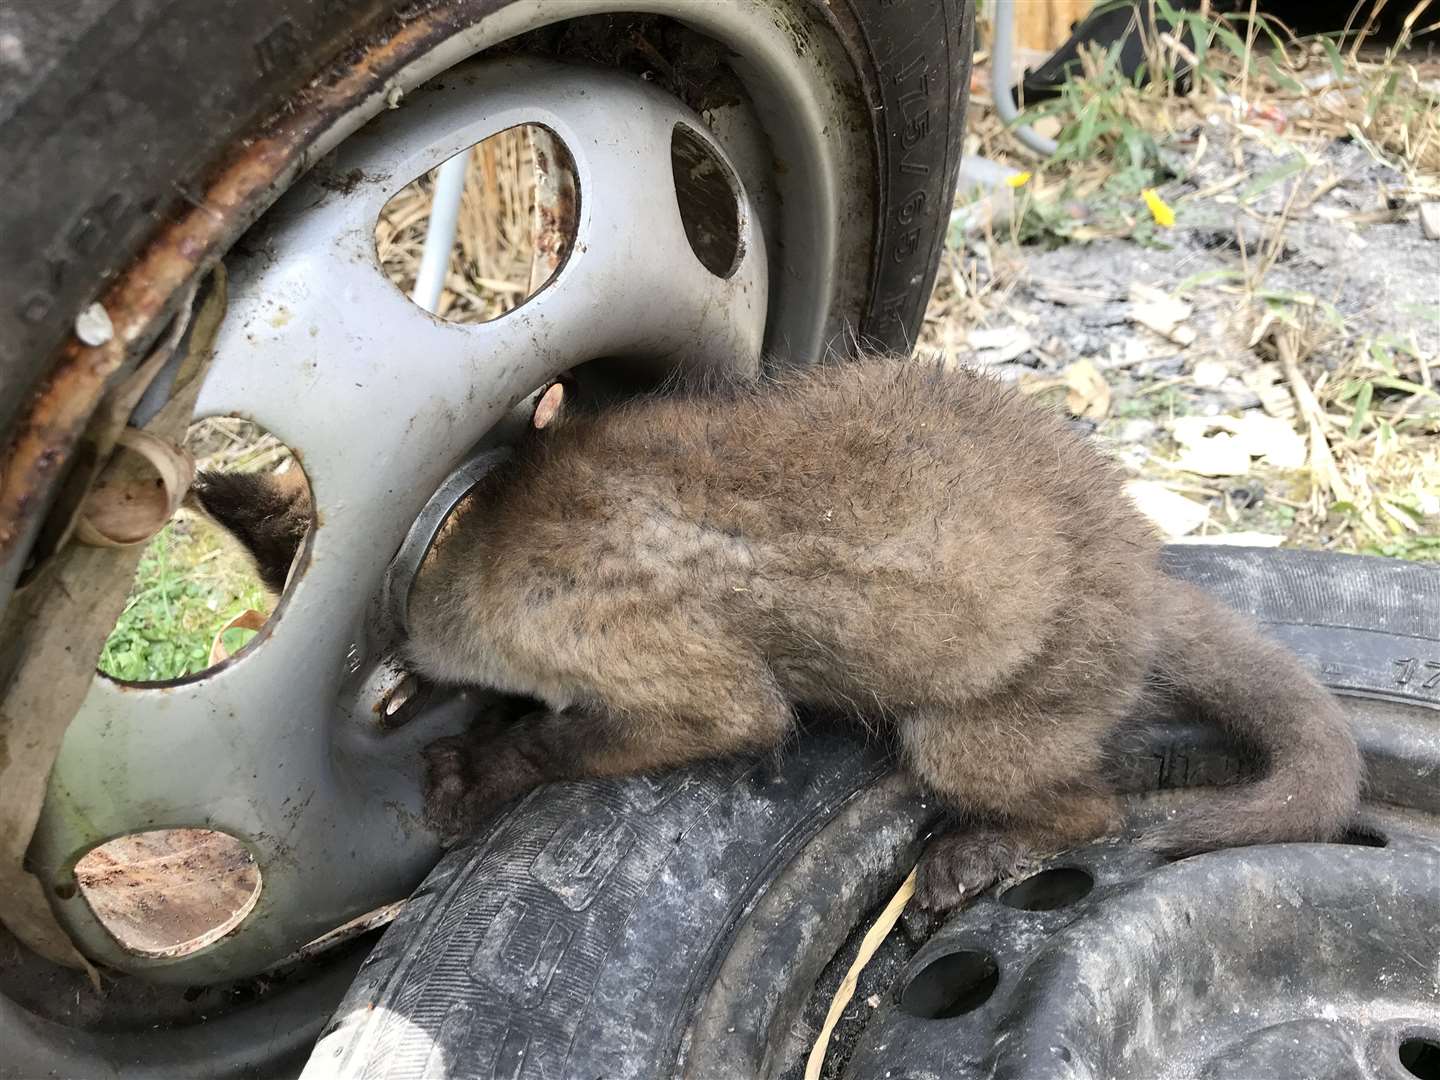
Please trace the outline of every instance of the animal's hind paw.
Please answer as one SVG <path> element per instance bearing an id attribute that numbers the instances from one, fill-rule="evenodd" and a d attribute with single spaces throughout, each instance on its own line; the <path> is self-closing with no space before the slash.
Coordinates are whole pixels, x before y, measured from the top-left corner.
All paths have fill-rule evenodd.
<path id="1" fill-rule="evenodd" d="M 485 818 L 492 804 L 481 796 L 482 777 L 473 760 L 476 740 L 473 735 L 457 735 L 438 739 L 423 750 L 425 766 L 424 819 L 427 826 L 441 837 L 442 843 L 448 847 L 474 832 Z"/>
<path id="2" fill-rule="evenodd" d="M 1014 834 L 998 830 L 979 829 L 945 835 L 932 842 L 919 865 L 916 895 L 922 909 L 942 911 L 954 907 L 998 881 L 1023 873 L 1033 858 L 1030 848 Z"/>

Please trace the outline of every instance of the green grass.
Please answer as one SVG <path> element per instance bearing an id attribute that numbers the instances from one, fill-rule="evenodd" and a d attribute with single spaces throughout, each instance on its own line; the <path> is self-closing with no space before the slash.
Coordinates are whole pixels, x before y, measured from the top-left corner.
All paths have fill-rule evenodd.
<path id="1" fill-rule="evenodd" d="M 1400 535 L 1392 540 L 1365 546 L 1361 549 L 1363 553 L 1413 561 L 1440 562 L 1440 537 L 1417 535 Z"/>
<path id="2" fill-rule="evenodd" d="M 1192 411 L 1191 401 L 1179 387 L 1174 385 L 1164 387 L 1156 392 L 1117 400 L 1113 410 L 1112 420 L 1143 419 L 1161 420 L 1190 415 Z"/>
<path id="3" fill-rule="evenodd" d="M 226 542 L 212 525 L 184 516 L 166 526 L 146 547 L 124 610 L 102 651 L 98 667 L 106 674 L 126 681 L 154 681 L 178 678 L 205 669 L 214 635 L 231 619 L 247 609 L 268 610 L 268 598 L 246 557 Z M 224 640 L 232 653 L 253 635 L 251 631 L 231 629 Z"/>

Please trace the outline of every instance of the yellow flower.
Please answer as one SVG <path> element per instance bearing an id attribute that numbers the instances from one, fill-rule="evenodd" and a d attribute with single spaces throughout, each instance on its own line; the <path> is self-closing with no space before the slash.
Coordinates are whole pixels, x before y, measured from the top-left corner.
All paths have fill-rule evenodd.
<path id="1" fill-rule="evenodd" d="M 1032 177 L 1032 173 L 1028 171 L 1022 171 L 1007 177 L 1006 182 L 1009 187 L 1013 189 L 1018 189 L 1028 183 Z"/>
<path id="2" fill-rule="evenodd" d="M 1174 226 L 1176 220 L 1174 211 L 1158 194 L 1154 188 L 1147 188 L 1142 191 L 1142 196 L 1155 222 L 1161 227 L 1170 228 Z"/>

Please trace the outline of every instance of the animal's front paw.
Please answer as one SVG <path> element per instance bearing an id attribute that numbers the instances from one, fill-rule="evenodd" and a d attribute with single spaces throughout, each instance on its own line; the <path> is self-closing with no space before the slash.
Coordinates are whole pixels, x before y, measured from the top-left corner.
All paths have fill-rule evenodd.
<path id="1" fill-rule="evenodd" d="M 922 908 L 941 911 L 954 907 L 998 881 L 1022 873 L 1032 858 L 1029 848 L 1012 833 L 983 829 L 946 835 L 932 842 L 919 865 L 916 895 Z"/>
<path id="2" fill-rule="evenodd" d="M 493 801 L 485 798 L 485 779 L 475 760 L 476 741 L 473 735 L 459 735 L 438 739 L 423 750 L 425 766 L 424 819 L 427 826 L 441 837 L 442 843 L 448 847 L 476 832 L 493 806 Z"/>

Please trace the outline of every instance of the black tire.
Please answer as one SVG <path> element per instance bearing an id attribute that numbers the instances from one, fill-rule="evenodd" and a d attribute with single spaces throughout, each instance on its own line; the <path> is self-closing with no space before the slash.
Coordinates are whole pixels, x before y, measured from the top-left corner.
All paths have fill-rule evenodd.
<path id="1" fill-rule="evenodd" d="M 0 376 L 0 432 L 8 432 L 53 364 L 52 354 L 70 332 L 76 316 L 131 259 L 175 208 L 195 199 L 209 170 L 246 134 L 281 112 L 298 89 L 342 66 L 342 58 L 367 36 L 384 40 L 397 24 L 424 16 L 454 30 L 490 17 L 517 0 L 223 0 L 196 7 L 143 0 L 73 1 L 47 6 L 38 2 L 0 7 L 0 145 L 5 148 L 0 184 Z M 866 102 L 877 162 L 879 222 L 861 336 L 907 352 L 916 338 L 943 242 L 961 150 L 974 6 L 966 0 L 934 0 L 906 5 L 815 0 L 815 9 L 834 26 L 854 62 L 858 89 Z M 382 79 L 404 58 L 392 56 L 374 71 Z"/>
<path id="2" fill-rule="evenodd" d="M 310 158 L 311 141 L 423 52 L 509 8 L 536 10 L 538 21 L 565 19 L 571 7 L 543 0 L 219 0 L 202 6 L 139 0 L 0 3 L 0 328 L 0 606 L 7 600 L 99 389 L 90 377 L 105 370 L 70 337 L 76 315 L 130 265 L 241 155 L 245 182 L 226 192 L 224 223 L 163 250 L 164 284 L 147 276 L 123 341 L 133 362 L 162 328 L 183 274 L 196 275 L 225 252 Z M 907 351 L 917 336 L 944 241 L 963 139 L 974 11 L 973 0 L 915 0 L 904 5 L 858 0 L 803 0 L 828 27 L 850 64 L 824 67 L 867 130 L 873 154 L 875 228 L 863 261 L 854 258 L 836 274 L 857 286 L 846 294 L 846 313 L 858 312 L 857 336 L 884 348 Z M 157 1006 L 158 993 L 141 988 L 139 1008 L 95 1017 L 49 1006 L 70 999 L 68 974 L 27 955 L 43 973 L 25 981 L 55 987 L 32 1012 L 29 999 L 0 985 L 0 1044 L 23 1032 L 24 1048 L 0 1055 L 0 1075 L 30 1075 L 36 1061 L 55 1074 L 275 1075 L 312 1019 L 318 1024 L 338 995 L 294 1008 L 283 1039 L 235 993 L 230 1026 L 204 998 Z M 158 1029 L 158 1021 L 195 1024 L 185 1039 Z M 362 78 L 346 78 L 359 56 L 368 61 Z M 23 436 L 31 436 L 25 459 L 13 452 Z M 673 0 L 674 15 L 684 16 L 686 0 Z M 796 39 L 800 56 L 814 43 Z M 214 211 L 191 215 L 220 222 Z"/>
<path id="3" fill-rule="evenodd" d="M 912 858 L 933 811 L 892 773 L 881 752 L 835 735 L 806 737 L 780 766 L 720 762 L 655 779 L 556 785 L 539 790 L 505 815 L 481 841 L 447 855 L 370 956 L 311 1060 L 306 1077 L 637 1078 L 771 1075 L 778 1057 L 793 1062 L 795 1025 L 813 1024 L 814 1006 L 801 1017 L 812 985 L 868 908 L 889 893 Z M 1370 796 L 1387 804 L 1440 814 L 1440 796 L 1425 778 L 1440 761 L 1440 728 L 1416 741 L 1415 720 L 1440 720 L 1440 571 L 1419 564 L 1309 552 L 1189 547 L 1168 550 L 1167 567 L 1260 621 L 1348 699 L 1371 769 Z M 1176 769 L 1176 756 L 1161 754 L 1139 781 L 1152 789 L 1204 780 L 1204 770 Z M 727 965 L 756 977 L 739 986 L 716 975 L 736 947 L 749 952 L 745 963 Z"/>

